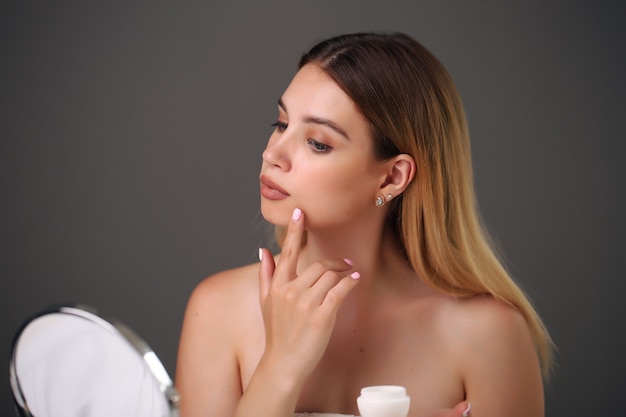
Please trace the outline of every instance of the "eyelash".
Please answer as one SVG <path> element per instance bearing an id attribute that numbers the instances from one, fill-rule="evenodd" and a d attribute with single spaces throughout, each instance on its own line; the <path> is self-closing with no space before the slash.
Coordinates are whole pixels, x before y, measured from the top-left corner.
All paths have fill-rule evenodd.
<path id="1" fill-rule="evenodd" d="M 287 129 L 287 124 L 279 121 L 276 122 L 271 124 L 271 127 L 273 127 L 280 132 L 282 132 Z"/>
<path id="2" fill-rule="evenodd" d="M 314 139 L 310 138 L 309 137 L 306 141 L 307 145 L 308 145 L 312 148 L 314 152 L 319 153 L 325 153 L 329 152 L 332 148 L 328 145 L 322 143 Z"/>
<path id="3" fill-rule="evenodd" d="M 333 149 L 331 146 L 324 144 L 312 138 L 307 138 L 305 142 L 311 147 L 314 152 L 319 153 L 326 153 Z M 278 121 L 270 125 L 274 128 L 281 133 L 285 131 L 289 124 L 282 122 Z"/>

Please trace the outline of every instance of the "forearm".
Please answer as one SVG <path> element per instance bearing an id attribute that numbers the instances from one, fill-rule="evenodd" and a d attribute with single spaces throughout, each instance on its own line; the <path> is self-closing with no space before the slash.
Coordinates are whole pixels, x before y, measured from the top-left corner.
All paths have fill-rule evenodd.
<path id="1" fill-rule="evenodd" d="M 274 366 L 268 363 L 261 361 L 251 379 L 240 400 L 234 413 L 234 417 L 247 417 L 251 416 L 260 417 L 293 417 L 300 391 L 302 387 L 302 383 L 299 378 L 294 377 L 285 372 L 281 372 L 280 367 Z"/>

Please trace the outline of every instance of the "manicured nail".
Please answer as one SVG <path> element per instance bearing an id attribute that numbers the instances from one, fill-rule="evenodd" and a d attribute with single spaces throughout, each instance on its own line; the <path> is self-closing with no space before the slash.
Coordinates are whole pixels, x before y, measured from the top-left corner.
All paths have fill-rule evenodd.
<path id="1" fill-rule="evenodd" d="M 352 279 L 357 280 L 360 278 L 360 273 L 356 272 L 353 272 L 350 276 Z"/>
<path id="2" fill-rule="evenodd" d="M 342 259 L 344 260 L 344 262 L 350 266 L 353 266 L 354 265 L 352 260 L 346 258 Z"/>
<path id="3" fill-rule="evenodd" d="M 259 258 L 259 261 L 262 261 L 263 257 L 263 252 L 262 248 L 259 248 L 258 254 Z"/>
<path id="4" fill-rule="evenodd" d="M 302 212 L 301 209 L 297 208 L 295 208 L 292 214 L 292 220 L 294 221 L 298 221 L 301 217 Z"/>
<path id="5" fill-rule="evenodd" d="M 463 417 L 467 417 L 470 416 L 471 410 L 471 405 L 469 402 L 468 405 L 466 409 L 462 414 Z"/>

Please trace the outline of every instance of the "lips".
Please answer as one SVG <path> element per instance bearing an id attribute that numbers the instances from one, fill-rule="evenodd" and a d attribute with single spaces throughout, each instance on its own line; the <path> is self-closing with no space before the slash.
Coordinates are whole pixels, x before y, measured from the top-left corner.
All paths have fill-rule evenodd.
<path id="1" fill-rule="evenodd" d="M 266 176 L 262 175 L 260 178 L 260 192 L 262 196 L 268 199 L 273 200 L 278 200 L 283 199 L 289 196 L 289 193 L 285 190 L 272 181 Z"/>

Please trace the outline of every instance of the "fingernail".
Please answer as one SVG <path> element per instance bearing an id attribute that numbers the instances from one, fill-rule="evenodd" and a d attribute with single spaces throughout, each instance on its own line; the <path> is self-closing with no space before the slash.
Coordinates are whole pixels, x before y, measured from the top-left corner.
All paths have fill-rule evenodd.
<path id="1" fill-rule="evenodd" d="M 469 402 L 468 405 L 466 409 L 462 414 L 463 417 L 468 417 L 470 415 L 471 411 L 471 405 Z"/>
<path id="2" fill-rule="evenodd" d="M 259 260 L 260 261 L 262 261 L 263 257 L 263 252 L 262 248 L 259 248 L 258 252 Z"/>
<path id="3" fill-rule="evenodd" d="M 354 265 L 352 260 L 350 259 L 345 258 L 343 259 L 345 263 L 351 266 L 353 266 Z"/>
<path id="4" fill-rule="evenodd" d="M 352 279 L 357 280 L 360 278 L 360 273 L 356 272 L 353 272 L 350 276 Z"/>
<path id="5" fill-rule="evenodd" d="M 294 221 L 298 221 L 301 217 L 302 212 L 301 209 L 297 208 L 295 208 L 292 214 L 292 220 Z"/>

